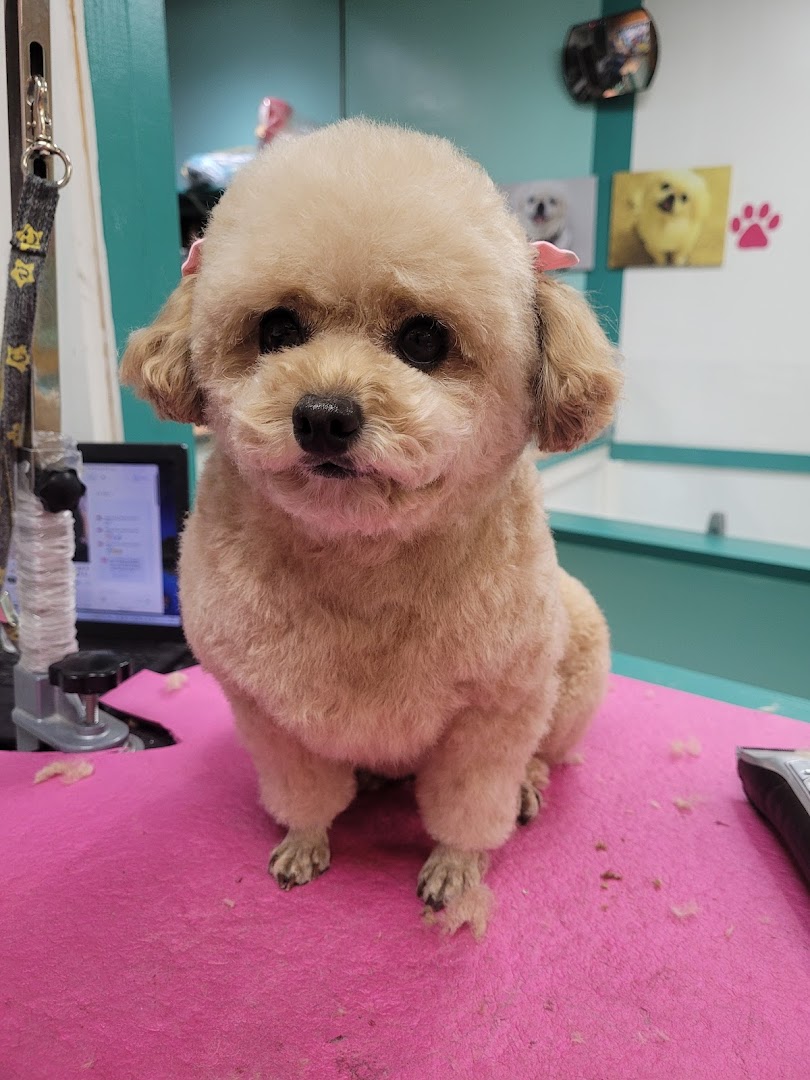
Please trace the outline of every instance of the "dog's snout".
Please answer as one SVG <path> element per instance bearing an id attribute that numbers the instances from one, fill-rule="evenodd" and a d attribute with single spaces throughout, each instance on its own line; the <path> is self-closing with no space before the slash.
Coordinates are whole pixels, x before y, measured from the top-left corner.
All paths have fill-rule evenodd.
<path id="1" fill-rule="evenodd" d="M 347 452 L 351 443 L 359 433 L 363 422 L 362 410 L 357 402 L 350 398 L 307 394 L 298 401 L 292 412 L 293 433 L 300 447 L 307 452 L 334 456 Z"/>

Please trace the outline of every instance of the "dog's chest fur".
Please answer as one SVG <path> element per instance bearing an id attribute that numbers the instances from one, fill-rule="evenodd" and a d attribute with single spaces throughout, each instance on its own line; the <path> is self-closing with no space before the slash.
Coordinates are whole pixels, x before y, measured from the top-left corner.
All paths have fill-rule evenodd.
<path id="1" fill-rule="evenodd" d="M 256 709 L 291 731 L 316 753 L 370 767 L 413 763 L 435 741 L 445 723 L 463 706 L 484 701 L 495 685 L 508 694 L 513 669 L 516 693 L 525 693 L 527 679 L 548 677 L 557 657 L 533 663 L 528 677 L 520 654 L 544 655 L 542 640 L 553 623 L 557 596 L 555 559 L 549 559 L 550 540 L 527 475 L 520 474 L 500 511 L 471 528 L 421 538 L 390 556 L 360 561 L 341 556 L 340 547 L 295 543 L 293 530 L 278 510 L 258 506 L 229 463 L 217 458 L 208 465 L 183 545 L 181 580 L 184 621 L 191 645 L 202 663 L 225 685 L 256 702 Z"/>

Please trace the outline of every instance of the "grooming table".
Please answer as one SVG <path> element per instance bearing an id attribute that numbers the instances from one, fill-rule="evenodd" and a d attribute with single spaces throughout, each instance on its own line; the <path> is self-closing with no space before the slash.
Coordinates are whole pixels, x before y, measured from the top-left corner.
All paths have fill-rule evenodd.
<path id="1" fill-rule="evenodd" d="M 94 774 L 68 787 L 58 777 L 34 786 L 34 772 L 59 755 L 0 754 L 1 886 L 0 900 L 1 1080 L 339 1080 L 542 1080 L 640 1080 L 655 1076 L 673 1080 L 794 1080 L 806 1071 L 810 1019 L 810 894 L 778 843 L 746 803 L 735 772 L 735 744 L 800 746 L 810 743 L 809 726 L 619 677 L 582 749 L 584 761 L 557 769 L 541 817 L 494 857 L 488 881 L 497 899 L 486 936 L 477 943 L 466 927 L 451 937 L 424 923 L 415 893 L 416 875 L 429 850 L 408 785 L 362 796 L 332 830 L 333 868 L 321 880 L 285 895 L 266 874 L 267 855 L 282 833 L 260 810 L 251 762 L 235 738 L 226 704 L 211 677 L 195 669 L 183 689 L 167 691 L 164 677 L 142 672 L 110 695 L 110 702 L 172 728 L 179 745 L 141 753 L 94 754 Z M 700 755 L 672 756 L 670 743 L 700 741 Z"/>

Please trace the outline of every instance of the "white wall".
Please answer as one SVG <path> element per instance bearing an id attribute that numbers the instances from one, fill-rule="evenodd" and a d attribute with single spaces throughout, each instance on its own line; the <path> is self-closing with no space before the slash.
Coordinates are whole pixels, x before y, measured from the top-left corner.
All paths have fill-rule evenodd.
<path id="1" fill-rule="evenodd" d="M 779 472 L 751 471 L 655 465 L 614 461 L 617 516 L 625 520 L 705 532 L 710 515 L 718 511 L 726 515 L 727 536 L 804 547 L 810 546 L 810 475 Z"/>
<path id="2" fill-rule="evenodd" d="M 810 80 L 807 76 L 807 44 L 810 39 L 809 0 L 784 0 L 769 6 L 758 0 L 650 0 L 647 6 L 661 33 L 661 61 L 652 88 L 635 100 L 632 169 L 732 165 L 731 217 L 746 203 L 768 202 L 783 217 L 768 249 L 740 250 L 728 234 L 725 266 L 714 269 L 626 269 L 621 318 L 621 346 L 627 361 L 626 399 L 616 426 L 617 441 L 810 453 L 810 293 L 810 200 L 807 181 L 810 176 Z"/>
<path id="3" fill-rule="evenodd" d="M 74 169 L 72 181 L 61 193 L 56 220 L 59 335 L 63 430 L 85 441 L 108 441 L 122 438 L 121 406 L 98 181 L 95 129 L 81 0 L 70 3 L 51 3 L 52 99 L 55 141 L 69 153 Z M 0 241 L 10 240 L 11 231 L 6 83 L 4 78 L 0 82 Z M 5 48 L 5 27 L 0 20 L 0 47 Z M 4 302 L 5 272 L 0 287 L 0 302 Z"/>
<path id="4" fill-rule="evenodd" d="M 614 474 L 609 468 L 609 454 L 606 446 L 573 457 L 568 460 L 562 459 L 555 465 L 545 468 L 541 473 L 545 503 L 549 508 L 562 511 L 590 515 L 608 515 L 614 502 L 610 497 L 609 480 Z"/>
<path id="5" fill-rule="evenodd" d="M 807 474 L 686 467 L 607 460 L 605 451 L 597 451 L 543 470 L 546 505 L 548 509 L 705 533 L 711 513 L 722 512 L 726 517 L 727 536 L 804 547 L 810 546 L 810 478 Z"/>

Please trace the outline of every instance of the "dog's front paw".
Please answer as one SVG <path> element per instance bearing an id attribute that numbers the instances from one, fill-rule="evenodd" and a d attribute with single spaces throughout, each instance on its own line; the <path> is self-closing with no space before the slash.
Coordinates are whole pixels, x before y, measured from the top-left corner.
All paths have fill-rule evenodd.
<path id="1" fill-rule="evenodd" d="M 438 845 L 429 856 L 420 873 L 418 881 L 418 895 L 423 902 L 435 911 L 441 910 L 450 902 L 457 899 L 469 890 L 480 884 L 486 864 L 486 856 L 480 852 L 466 852 L 442 845 Z"/>
<path id="2" fill-rule="evenodd" d="M 295 830 L 291 829 L 283 841 L 272 853 L 269 865 L 269 871 L 282 889 L 288 890 L 298 885 L 303 885 L 315 879 L 327 870 L 330 864 L 330 849 L 326 829 Z"/>

